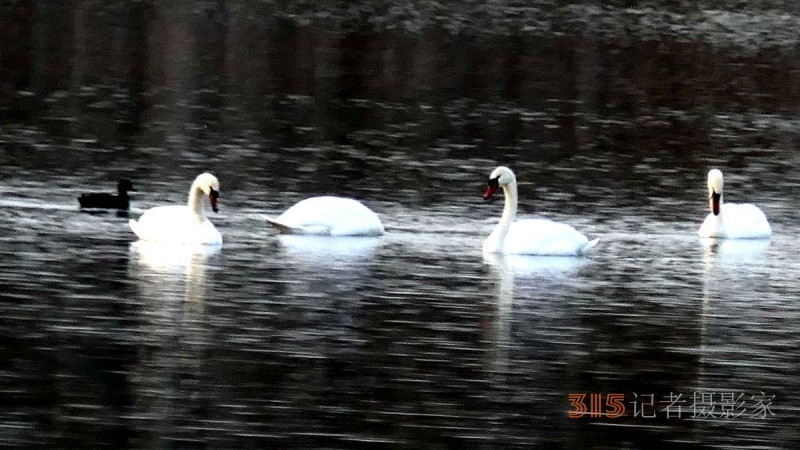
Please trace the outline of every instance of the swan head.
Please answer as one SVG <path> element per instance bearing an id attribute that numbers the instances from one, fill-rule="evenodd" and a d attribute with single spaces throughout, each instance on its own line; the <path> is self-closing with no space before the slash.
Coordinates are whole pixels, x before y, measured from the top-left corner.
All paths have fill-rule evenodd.
<path id="1" fill-rule="evenodd" d="M 215 176 L 209 173 L 203 173 L 196 177 L 193 185 L 196 189 L 200 189 L 204 194 L 208 196 L 211 207 L 214 212 L 218 212 L 217 201 L 219 197 L 219 181 Z"/>
<path id="2" fill-rule="evenodd" d="M 484 200 L 490 199 L 496 192 L 500 188 L 516 182 L 515 174 L 507 167 L 503 166 L 499 166 L 492 171 L 487 182 L 487 186 L 483 196 Z"/>
<path id="3" fill-rule="evenodd" d="M 135 192 L 136 190 L 133 185 L 130 179 L 121 179 L 118 183 L 118 193 L 121 194 L 129 192 Z"/>
<path id="4" fill-rule="evenodd" d="M 722 171 L 716 169 L 709 170 L 707 184 L 709 196 L 710 209 L 715 216 L 720 214 L 721 202 L 724 184 Z"/>

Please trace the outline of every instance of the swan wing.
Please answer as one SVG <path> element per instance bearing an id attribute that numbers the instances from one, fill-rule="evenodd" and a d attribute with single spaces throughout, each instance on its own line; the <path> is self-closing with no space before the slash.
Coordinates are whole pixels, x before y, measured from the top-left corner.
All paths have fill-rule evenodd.
<path id="1" fill-rule="evenodd" d="M 718 217 L 711 213 L 709 213 L 704 221 L 698 231 L 698 236 L 705 238 L 711 238 L 724 237 L 720 235 L 720 231 L 718 221 L 719 221 Z"/>
<path id="2" fill-rule="evenodd" d="M 515 254 L 548 255 L 573 256 L 581 255 L 598 243 L 598 239 L 590 241 L 582 234 L 567 224 L 544 219 L 527 219 L 514 222 L 510 228 L 504 244 L 504 253 Z"/>
<path id="3" fill-rule="evenodd" d="M 765 215 L 759 208 L 752 204 L 743 204 L 729 203 L 723 205 L 722 215 L 726 231 L 726 237 L 733 239 L 757 239 L 770 237 L 772 232 L 771 227 Z"/>
<path id="4" fill-rule="evenodd" d="M 353 199 L 329 196 L 322 196 L 309 198 L 301 201 L 291 207 L 275 219 L 266 220 L 281 233 L 350 236 L 382 235 L 384 228 L 378 216 L 372 211 L 361 203 Z"/>
<path id="5" fill-rule="evenodd" d="M 189 208 L 185 206 L 174 205 L 157 207 L 148 210 L 136 221 L 131 219 L 128 224 L 139 239 L 147 241 L 154 241 L 182 243 L 222 244 L 222 239 L 221 235 L 207 218 L 200 223 L 196 222 Z"/>
<path id="6" fill-rule="evenodd" d="M 281 222 L 280 218 L 274 219 L 265 216 L 265 221 L 278 230 L 279 233 L 286 234 L 300 234 L 323 235 L 327 235 L 331 234 L 329 228 L 321 225 L 293 225 Z"/>
<path id="7" fill-rule="evenodd" d="M 699 237 L 710 238 L 735 239 L 765 239 L 770 237 L 772 233 L 771 227 L 764 213 L 756 205 L 748 204 L 724 203 L 719 217 L 709 213 L 698 232 Z"/>

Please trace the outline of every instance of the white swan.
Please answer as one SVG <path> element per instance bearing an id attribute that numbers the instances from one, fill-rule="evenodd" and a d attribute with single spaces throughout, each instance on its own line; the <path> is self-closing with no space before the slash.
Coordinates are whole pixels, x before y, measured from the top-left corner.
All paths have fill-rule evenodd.
<path id="1" fill-rule="evenodd" d="M 131 219 L 128 224 L 140 240 L 176 243 L 211 244 L 222 244 L 222 236 L 208 219 L 204 216 L 201 194 L 207 195 L 213 211 L 217 213 L 217 200 L 219 196 L 219 183 L 216 177 L 209 173 L 203 173 L 198 176 L 191 185 L 187 205 L 162 206 L 149 209 L 136 221 Z"/>
<path id="2" fill-rule="evenodd" d="M 707 217 L 698 231 L 698 236 L 706 238 L 739 239 L 765 239 L 771 236 L 772 230 L 763 212 L 757 207 L 751 204 L 739 204 L 733 203 L 723 204 L 723 173 L 717 169 L 709 170 L 707 183 L 711 213 Z"/>
<path id="3" fill-rule="evenodd" d="M 376 214 L 357 200 L 347 198 L 328 196 L 321 196 L 304 199 L 291 207 L 275 219 L 266 218 L 267 222 L 282 233 L 291 234 L 328 235 L 335 236 L 376 236 L 384 234 L 384 227 L 379 218 Z"/>
<path id="4" fill-rule="evenodd" d="M 569 225 L 544 219 L 528 219 L 515 221 L 517 210 L 517 182 L 514 174 L 508 167 L 500 166 L 491 173 L 483 198 L 488 199 L 492 197 L 498 188 L 502 188 L 505 196 L 505 204 L 501 220 L 483 244 L 483 253 L 525 254 L 534 255 L 574 256 L 583 254 L 597 243 L 598 239 L 590 241 L 582 234 Z"/>

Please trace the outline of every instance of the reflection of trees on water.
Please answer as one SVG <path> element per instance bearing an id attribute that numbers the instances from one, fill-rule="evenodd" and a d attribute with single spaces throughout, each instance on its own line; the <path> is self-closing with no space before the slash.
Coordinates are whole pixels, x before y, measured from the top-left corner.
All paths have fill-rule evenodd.
<path id="1" fill-rule="evenodd" d="M 153 179 L 190 176 L 215 164 L 230 189 L 268 173 L 293 174 L 270 178 L 273 189 L 369 197 L 381 192 L 404 192 L 413 202 L 433 202 L 465 192 L 465 186 L 483 178 L 486 168 L 469 161 L 490 158 L 513 162 L 520 178 L 535 180 L 541 198 L 549 198 L 545 185 L 571 198 L 590 202 L 611 197 L 624 204 L 656 210 L 660 199 L 697 200 L 691 191 L 663 181 L 676 172 L 707 170 L 708 148 L 754 149 L 759 171 L 786 173 L 778 158 L 763 158 L 798 137 L 794 112 L 798 80 L 790 69 L 796 60 L 788 51 L 743 52 L 740 44 L 719 45 L 663 34 L 609 39 L 602 33 L 545 33 L 519 25 L 534 16 L 558 21 L 560 8 L 517 8 L 511 21 L 490 19 L 507 32 L 469 25 L 509 12 L 502 7 L 489 14 L 481 2 L 436 5 L 417 2 L 397 9 L 370 3 L 206 2 L 201 4 L 144 2 L 65 2 L 18 1 L 0 7 L 15 27 L 0 27 L 0 70 L 0 116 L 8 119 L 0 128 L 10 162 L 101 177 L 98 167 L 116 166 L 123 170 L 146 169 Z M 404 15 L 420 7 L 419 20 L 439 19 L 410 31 Z M 752 189 L 760 189 L 763 177 L 752 177 Z M 465 26 L 446 25 L 456 15 Z M 736 163 L 752 153 L 737 152 Z M 558 200 L 566 209 L 575 203 Z"/>
<path id="2" fill-rule="evenodd" d="M 578 30 L 556 38 L 524 23 L 532 17 L 559 21 L 558 8 L 514 8 L 513 18 L 492 18 L 504 32 L 474 25 L 491 17 L 481 4 L 418 5 L 424 26 L 409 32 L 405 9 L 371 5 L 286 3 L 268 6 L 263 2 L 206 2 L 201 5 L 144 2 L 80 3 L 22 1 L 1 7 L 15 27 L 2 27 L 4 58 L 0 79 L 6 104 L 0 107 L 17 118 L 43 121 L 63 136 L 98 139 L 101 146 L 134 141 L 165 148 L 230 142 L 229 135 L 256 132 L 287 147 L 333 143 L 380 150 L 401 147 L 405 153 L 427 153 L 431 147 L 456 152 L 448 144 L 459 145 L 459 156 L 484 156 L 486 149 L 499 148 L 556 156 L 601 145 L 628 152 L 622 135 L 637 137 L 637 145 L 648 145 L 652 134 L 671 136 L 677 129 L 699 144 L 727 138 L 708 134 L 720 119 L 713 115 L 750 109 L 776 113 L 790 111 L 797 100 L 787 93 L 798 80 L 786 76 L 790 55 L 743 53 L 736 46 L 698 47 L 696 39 L 670 35 L 628 37 L 628 42 Z M 614 32 L 614 20 L 639 20 L 636 14 L 615 18 L 612 7 L 598 14 L 612 14 L 607 31 Z M 635 122 L 609 127 L 608 118 Z M 465 22 L 460 28 L 447 26 L 456 16 Z M 672 2 L 642 2 L 666 8 L 672 10 Z M 756 73 L 741 73 L 747 67 L 760 67 Z M 453 102 L 469 98 L 463 109 Z M 510 14 L 507 8 L 497 7 L 497 14 Z M 774 83 L 759 83 L 761 79 L 781 80 Z M 788 7 L 775 3 L 777 11 Z"/>

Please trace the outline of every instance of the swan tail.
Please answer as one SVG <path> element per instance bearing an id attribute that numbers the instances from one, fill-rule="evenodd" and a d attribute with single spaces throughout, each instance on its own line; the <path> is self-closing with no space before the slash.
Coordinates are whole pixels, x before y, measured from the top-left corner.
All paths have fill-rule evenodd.
<path id="1" fill-rule="evenodd" d="M 600 242 L 600 238 L 595 238 L 587 243 L 581 250 L 581 254 L 585 253 L 594 247 Z"/>
<path id="2" fill-rule="evenodd" d="M 137 230 L 137 229 L 139 225 L 137 221 L 132 219 L 130 220 L 129 221 L 129 225 L 134 234 L 138 237 L 141 238 L 140 230 Z"/>
<path id="3" fill-rule="evenodd" d="M 294 227 L 277 221 L 277 220 L 269 218 L 270 217 L 265 217 L 266 222 L 268 223 L 276 229 L 277 229 L 279 233 L 288 234 L 302 234 L 304 230 L 300 228 Z"/>

